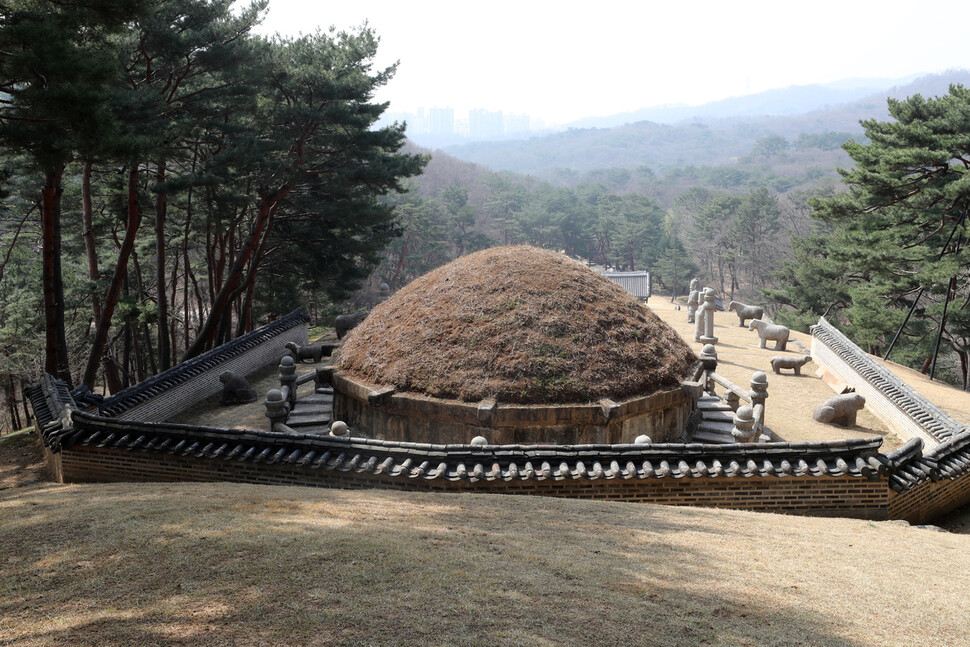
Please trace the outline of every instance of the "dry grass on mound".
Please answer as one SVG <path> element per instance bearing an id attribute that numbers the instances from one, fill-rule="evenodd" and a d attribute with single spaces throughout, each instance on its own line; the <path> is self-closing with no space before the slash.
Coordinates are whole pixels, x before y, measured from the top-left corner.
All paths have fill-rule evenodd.
<path id="1" fill-rule="evenodd" d="M 0 492 L 0 644 L 17 646 L 248 645 L 621 645 L 965 645 L 970 631 L 970 537 L 887 523 L 530 497 L 359 492 L 230 484 L 115 484 L 79 486 L 31 486 Z"/>
<path id="2" fill-rule="evenodd" d="M 338 359 L 339 367 L 370 381 L 441 398 L 457 398 L 471 403 L 491 396 L 502 402 L 527 404 L 589 402 L 605 397 L 623 398 L 675 387 L 689 372 L 695 359 L 692 351 L 676 333 L 619 286 L 563 255 L 530 247 L 518 246 L 490 249 L 460 258 L 412 282 L 378 307 L 345 340 Z"/>

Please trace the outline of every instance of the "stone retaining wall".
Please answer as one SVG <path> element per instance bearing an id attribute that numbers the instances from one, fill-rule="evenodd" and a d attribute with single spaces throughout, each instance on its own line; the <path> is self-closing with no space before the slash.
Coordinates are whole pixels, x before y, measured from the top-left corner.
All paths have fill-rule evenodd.
<path id="1" fill-rule="evenodd" d="M 683 387 L 617 402 L 604 399 L 597 403 L 576 405 L 513 405 L 486 401 L 475 403 L 445 400 L 408 393 L 395 393 L 340 372 L 334 372 L 331 379 L 334 390 L 334 419 L 346 421 L 351 427 L 367 429 L 369 435 L 379 439 L 422 443 L 455 444 L 469 443 L 475 436 L 482 436 L 491 444 L 612 444 L 631 443 L 642 433 L 656 442 L 677 442 L 681 440 L 689 418 L 695 407 L 695 401 Z"/>

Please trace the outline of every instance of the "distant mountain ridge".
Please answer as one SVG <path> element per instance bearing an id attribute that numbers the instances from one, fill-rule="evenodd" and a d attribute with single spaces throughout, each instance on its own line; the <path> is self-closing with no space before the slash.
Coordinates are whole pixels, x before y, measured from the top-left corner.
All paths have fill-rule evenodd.
<path id="1" fill-rule="evenodd" d="M 789 112 L 770 116 L 745 114 L 717 117 L 695 117 L 673 123 L 644 120 L 624 123 L 610 128 L 578 128 L 526 140 L 477 142 L 445 147 L 445 152 L 460 159 L 482 165 L 494 171 L 507 171 L 547 177 L 562 169 L 580 172 L 601 168 L 680 167 L 724 164 L 750 153 L 757 139 L 769 135 L 780 135 L 792 142 L 802 134 L 843 133 L 854 136 L 863 132 L 859 120 L 888 118 L 887 97 L 901 98 L 919 93 L 925 96 L 937 96 L 947 93 L 951 84 L 958 83 L 970 86 L 970 70 L 955 70 L 943 74 L 923 76 L 906 84 L 891 87 L 836 105 L 825 104 L 817 97 L 807 100 L 809 86 L 744 97 L 717 102 L 721 107 L 708 109 L 711 114 L 725 114 L 724 105 L 746 106 L 749 111 L 789 105 Z M 797 113 L 794 108 L 800 97 L 809 107 Z"/>
<path id="2" fill-rule="evenodd" d="M 875 92 L 885 91 L 895 86 L 908 84 L 921 77 L 921 74 L 895 79 L 847 79 L 830 83 L 795 86 L 729 98 L 696 106 L 681 104 L 648 107 L 633 111 L 604 116 L 583 118 L 567 124 L 566 128 L 609 128 L 640 121 L 673 124 L 686 120 L 788 115 L 801 114 L 855 101 L 871 96 Z"/>

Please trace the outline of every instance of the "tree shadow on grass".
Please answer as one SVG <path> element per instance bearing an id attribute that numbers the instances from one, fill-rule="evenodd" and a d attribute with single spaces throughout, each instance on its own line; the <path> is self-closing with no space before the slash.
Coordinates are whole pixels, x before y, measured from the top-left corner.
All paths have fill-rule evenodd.
<path id="1" fill-rule="evenodd" d="M 13 513 L 14 522 L 0 525 L 0 542 L 8 547 L 6 568 L 0 574 L 0 643 L 10 645 L 375 645 L 614 644 L 651 645 L 863 645 L 838 633 L 836 619 L 797 603 L 781 573 L 745 558 L 764 538 L 743 524 L 741 513 L 524 497 L 356 492 L 222 485 L 123 485 L 75 487 L 0 498 L 0 513 Z"/>

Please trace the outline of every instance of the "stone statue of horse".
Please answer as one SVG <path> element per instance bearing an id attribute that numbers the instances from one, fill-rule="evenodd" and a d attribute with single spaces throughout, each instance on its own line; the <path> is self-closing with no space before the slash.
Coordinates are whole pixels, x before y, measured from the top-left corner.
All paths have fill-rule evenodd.
<path id="1" fill-rule="evenodd" d="M 749 322 L 749 330 L 757 330 L 760 338 L 760 348 L 765 349 L 767 340 L 771 340 L 775 341 L 775 350 L 785 351 L 790 333 L 790 329 L 784 326 L 767 323 L 759 319 L 754 319 Z"/>
<path id="2" fill-rule="evenodd" d="M 728 310 L 736 312 L 739 318 L 739 326 L 744 327 L 747 319 L 761 319 L 764 313 L 764 309 L 762 307 L 754 306 L 750 306 L 740 302 L 734 301 L 729 301 Z"/>

